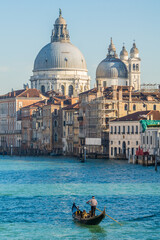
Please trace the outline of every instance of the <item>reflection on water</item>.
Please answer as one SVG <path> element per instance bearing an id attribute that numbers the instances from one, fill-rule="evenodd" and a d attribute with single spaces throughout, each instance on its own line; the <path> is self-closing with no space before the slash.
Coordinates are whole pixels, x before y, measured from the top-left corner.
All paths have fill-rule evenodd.
<path id="1" fill-rule="evenodd" d="M 78 227 L 81 227 L 83 230 L 83 228 L 88 229 L 91 234 L 92 234 L 91 239 L 94 240 L 98 240 L 99 238 L 104 239 L 107 237 L 107 232 L 104 228 L 99 225 L 85 225 L 76 223 L 80 226 Z"/>

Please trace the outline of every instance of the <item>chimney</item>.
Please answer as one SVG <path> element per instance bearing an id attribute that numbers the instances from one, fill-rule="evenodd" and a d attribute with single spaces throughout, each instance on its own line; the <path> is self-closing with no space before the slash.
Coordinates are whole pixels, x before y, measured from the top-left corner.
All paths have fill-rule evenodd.
<path id="1" fill-rule="evenodd" d="M 119 101 L 122 101 L 122 86 L 120 86 L 119 89 L 119 93 L 118 98 L 119 96 Z"/>
<path id="2" fill-rule="evenodd" d="M 132 86 L 129 86 L 129 102 L 132 102 Z"/>
<path id="3" fill-rule="evenodd" d="M 129 86 L 129 101 L 128 114 L 131 113 L 131 109 L 132 97 L 132 86 Z"/>
<path id="4" fill-rule="evenodd" d="M 104 88 L 105 87 L 101 87 L 97 88 L 97 98 L 103 96 Z"/>
<path id="5" fill-rule="evenodd" d="M 61 101 L 61 108 L 63 108 L 64 104 L 63 105 L 63 101 Z"/>
<path id="6" fill-rule="evenodd" d="M 14 98 L 16 96 L 16 92 L 14 90 L 13 94 Z"/>
<path id="7" fill-rule="evenodd" d="M 113 95 L 113 100 L 115 100 L 116 102 L 117 98 L 117 85 L 112 85 Z"/>

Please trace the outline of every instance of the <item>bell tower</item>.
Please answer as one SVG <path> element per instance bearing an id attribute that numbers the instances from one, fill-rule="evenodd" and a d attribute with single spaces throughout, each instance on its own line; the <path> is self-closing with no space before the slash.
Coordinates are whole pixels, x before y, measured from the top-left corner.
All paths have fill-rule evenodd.
<path id="1" fill-rule="evenodd" d="M 139 57 L 139 51 L 137 47 L 136 46 L 135 42 L 134 41 L 133 46 L 130 51 L 130 58 L 128 59 L 129 67 L 129 85 L 133 87 L 133 90 L 140 90 L 141 76 L 140 67 L 141 59 Z"/>

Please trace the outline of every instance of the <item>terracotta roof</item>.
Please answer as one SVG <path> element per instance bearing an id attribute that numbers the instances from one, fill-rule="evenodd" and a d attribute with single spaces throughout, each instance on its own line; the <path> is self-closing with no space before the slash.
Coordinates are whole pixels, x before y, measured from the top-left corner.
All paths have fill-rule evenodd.
<path id="1" fill-rule="evenodd" d="M 139 111 L 134 113 L 133 113 L 120 118 L 116 118 L 118 119 L 112 121 L 112 122 L 117 121 L 138 121 L 144 119 L 146 119 L 148 114 L 153 111 Z"/>
<path id="2" fill-rule="evenodd" d="M 93 93 L 97 93 L 97 88 L 92 88 L 94 89 L 91 89 L 87 91 L 81 93 L 78 95 L 88 94 L 88 93 L 92 94 Z"/>
<path id="3" fill-rule="evenodd" d="M 29 89 L 25 90 L 20 94 L 16 97 L 30 97 L 31 98 L 40 97 L 40 91 L 36 89 Z"/>
<path id="4" fill-rule="evenodd" d="M 72 110 L 73 109 L 78 110 L 79 108 L 79 102 L 74 104 L 73 104 L 63 108 L 63 110 Z"/>
<path id="5" fill-rule="evenodd" d="M 21 108 L 22 110 L 27 108 L 34 107 L 32 108 L 36 107 L 34 108 L 38 107 L 42 107 L 45 103 L 45 100 L 41 100 L 43 101 L 39 101 L 35 103 L 31 104 Z"/>
<path id="6" fill-rule="evenodd" d="M 33 98 L 37 98 L 41 97 L 40 91 L 36 89 L 21 89 L 23 90 L 18 90 L 10 92 L 6 93 L 8 94 L 2 95 L 1 94 L 0 99 L 12 98 L 19 97 L 26 97 Z"/>
<path id="7" fill-rule="evenodd" d="M 10 92 L 6 93 L 8 94 L 2 95 L 1 94 L 0 99 L 11 98 L 15 98 L 16 97 L 25 91 L 25 89 L 21 89 L 23 90 L 18 90 Z"/>

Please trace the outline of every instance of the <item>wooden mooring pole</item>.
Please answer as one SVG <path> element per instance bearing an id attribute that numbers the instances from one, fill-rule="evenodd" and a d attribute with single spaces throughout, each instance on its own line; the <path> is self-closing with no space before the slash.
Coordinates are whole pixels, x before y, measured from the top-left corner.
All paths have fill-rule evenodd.
<path id="1" fill-rule="evenodd" d="M 155 154 L 155 171 L 157 171 L 157 156 Z"/>

